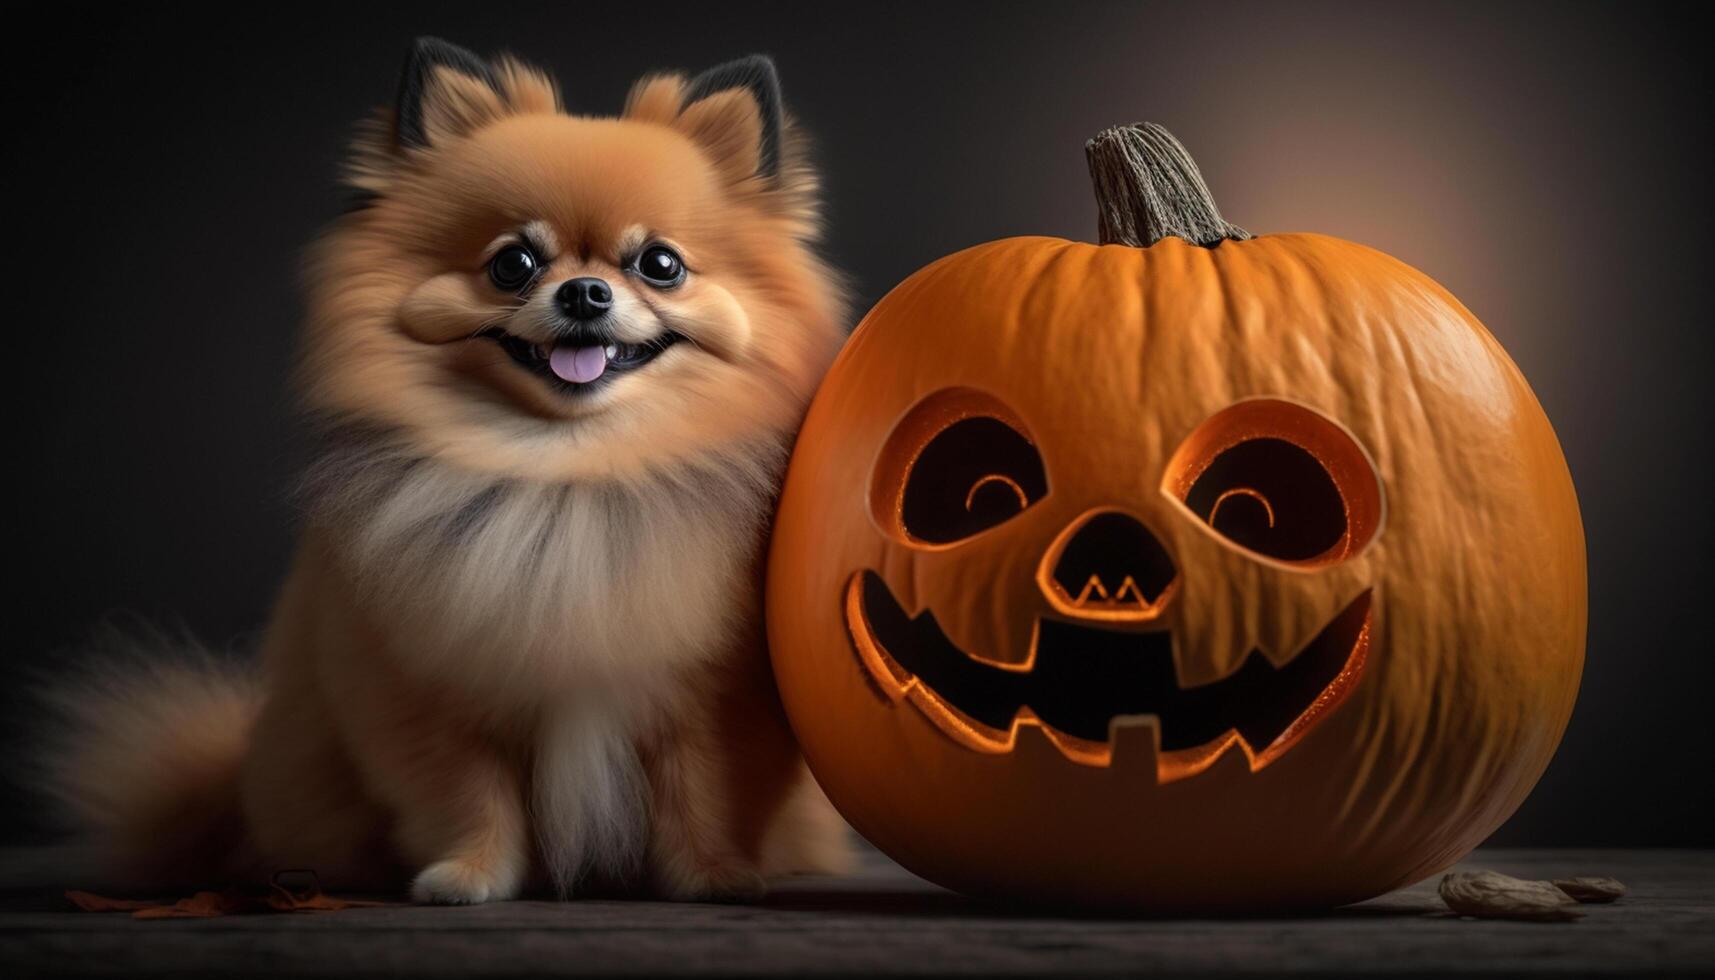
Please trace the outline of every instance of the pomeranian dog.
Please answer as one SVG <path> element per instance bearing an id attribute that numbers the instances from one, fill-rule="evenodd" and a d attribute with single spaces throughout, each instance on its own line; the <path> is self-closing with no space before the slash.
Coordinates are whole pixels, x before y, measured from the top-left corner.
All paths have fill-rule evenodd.
<path id="1" fill-rule="evenodd" d="M 809 779 L 771 682 L 760 615 L 760 557 L 778 481 L 808 398 L 844 337 L 840 280 L 817 256 L 817 184 L 767 58 L 743 58 L 693 78 L 655 74 L 636 83 L 618 119 L 567 115 L 551 78 L 511 57 L 486 60 L 440 40 L 420 39 L 408 57 L 395 106 L 359 131 L 345 174 L 360 198 L 312 250 L 300 387 L 321 446 L 303 491 L 307 526 L 263 639 L 259 676 L 212 661 L 137 657 L 131 668 L 105 668 L 53 696 L 71 723 L 48 764 L 50 787 L 89 837 L 104 881 L 140 886 L 246 879 L 306 867 L 335 888 L 401 888 L 423 903 L 473 903 L 511 898 L 527 888 L 627 888 L 678 899 L 755 897 L 773 873 L 838 870 L 846 859 L 846 830 Z"/>

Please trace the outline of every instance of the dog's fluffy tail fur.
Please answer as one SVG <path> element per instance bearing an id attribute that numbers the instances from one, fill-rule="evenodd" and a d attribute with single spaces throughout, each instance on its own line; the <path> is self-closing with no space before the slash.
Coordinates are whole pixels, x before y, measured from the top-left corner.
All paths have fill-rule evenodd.
<path id="1" fill-rule="evenodd" d="M 243 819 L 238 794 L 239 774 L 251 727 L 260 705 L 260 684 L 248 667 L 220 659 L 191 643 L 167 643 L 165 636 L 127 637 L 113 631 L 104 636 L 95 657 L 72 678 L 43 688 L 43 698 L 54 717 L 35 781 L 57 805 L 62 826 L 77 833 L 78 872 L 96 877 L 86 884 L 120 887 L 218 881 L 236 872 L 244 849 Z"/>

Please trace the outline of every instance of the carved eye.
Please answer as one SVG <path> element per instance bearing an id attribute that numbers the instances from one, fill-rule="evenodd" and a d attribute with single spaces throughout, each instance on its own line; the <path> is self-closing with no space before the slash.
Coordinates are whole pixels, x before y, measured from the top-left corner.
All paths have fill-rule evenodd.
<path id="1" fill-rule="evenodd" d="M 1257 438 L 1238 443 L 1218 454 L 1192 485 L 1185 502 L 1190 509 L 1232 542 L 1266 556 L 1287 561 L 1305 561 L 1326 553 L 1342 541 L 1347 529 L 1343 500 L 1331 477 L 1312 454 L 1289 442 L 1274 438 Z"/>
<path id="2" fill-rule="evenodd" d="M 967 538 L 1017 515 L 1046 493 L 1046 481 L 1040 457 L 1034 446 L 1021 434 L 996 417 L 970 417 L 955 422 L 932 438 L 912 465 L 903 495 L 900 519 L 905 530 L 915 538 L 932 543 L 946 543 Z"/>
<path id="3" fill-rule="evenodd" d="M 909 543 L 934 546 L 954 544 L 1011 519 L 1041 499 L 1048 490 L 1042 457 L 1013 414 L 987 395 L 968 389 L 948 389 L 931 396 L 909 413 L 895 429 L 878 465 L 872 496 L 878 522 Z"/>
<path id="4" fill-rule="evenodd" d="M 1182 500 L 1189 510 L 1227 540 L 1259 555 L 1293 564 L 1320 564 L 1343 560 L 1372 538 L 1381 521 L 1381 489 L 1367 456 L 1344 429 L 1301 406 L 1274 400 L 1241 402 L 1206 421 L 1182 446 L 1169 466 L 1167 490 Z"/>

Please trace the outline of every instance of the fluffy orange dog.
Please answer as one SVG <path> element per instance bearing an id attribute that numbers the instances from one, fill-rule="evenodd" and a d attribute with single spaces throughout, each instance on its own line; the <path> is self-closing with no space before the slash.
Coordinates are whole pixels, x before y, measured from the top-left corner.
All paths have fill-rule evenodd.
<path id="1" fill-rule="evenodd" d="M 106 878 L 155 885 L 309 868 L 339 887 L 409 887 L 419 902 L 468 903 L 509 898 L 529 886 L 641 885 L 672 898 L 751 896 L 773 872 L 835 869 L 845 856 L 844 829 L 808 780 L 770 682 L 760 626 L 757 564 L 775 489 L 804 405 L 842 338 L 842 300 L 835 276 L 814 254 L 817 191 L 766 58 L 742 59 L 693 79 L 664 74 L 638 82 L 620 119 L 567 116 L 551 79 L 511 59 L 488 61 L 440 41 L 420 40 L 406 67 L 397 106 L 359 134 L 347 175 L 363 199 L 314 249 L 301 385 L 326 445 L 306 484 L 308 525 L 264 639 L 264 676 L 181 659 L 103 672 L 56 698 L 74 722 L 50 764 L 51 786 L 89 833 Z"/>

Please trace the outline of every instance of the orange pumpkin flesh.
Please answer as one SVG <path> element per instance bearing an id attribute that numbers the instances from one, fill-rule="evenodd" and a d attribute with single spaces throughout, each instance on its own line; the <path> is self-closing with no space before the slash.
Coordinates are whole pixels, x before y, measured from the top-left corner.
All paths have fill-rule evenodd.
<path id="1" fill-rule="evenodd" d="M 1462 857 L 1515 809 L 1546 766 L 1571 710 L 1582 662 L 1586 595 L 1582 531 L 1568 471 L 1547 420 L 1518 370 L 1474 317 L 1430 279 L 1387 256 L 1334 238 L 1293 233 L 1202 246 L 1169 237 L 1143 248 L 1023 237 L 970 248 L 924 268 L 886 296 L 859 326 L 813 402 L 791 463 L 773 536 L 768 585 L 768 628 L 783 699 L 812 768 L 833 802 L 864 836 L 916 873 L 962 891 L 1017 899 L 1176 912 L 1307 909 L 1361 900 L 1436 872 Z"/>

